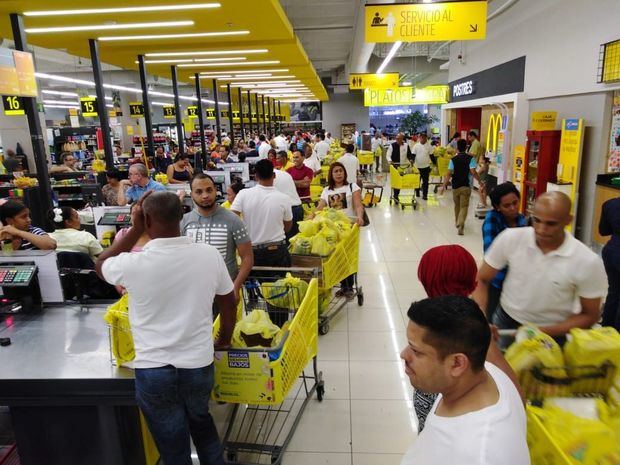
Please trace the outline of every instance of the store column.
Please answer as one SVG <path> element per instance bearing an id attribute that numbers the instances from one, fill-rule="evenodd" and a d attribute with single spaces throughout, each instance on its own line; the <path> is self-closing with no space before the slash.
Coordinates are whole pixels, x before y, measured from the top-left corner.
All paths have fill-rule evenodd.
<path id="1" fill-rule="evenodd" d="M 267 116 L 266 121 L 268 121 L 268 132 L 273 136 L 272 121 L 271 103 L 269 97 L 267 97 Z"/>
<path id="2" fill-rule="evenodd" d="M 217 139 L 217 143 L 221 143 L 221 130 L 220 111 L 218 94 L 217 83 L 217 79 L 213 79 L 212 82 L 213 90 L 213 94 L 215 105 L 216 129 Z"/>
<path id="3" fill-rule="evenodd" d="M 105 93 L 103 85 L 103 75 L 99 55 L 99 47 L 97 39 L 89 39 L 90 53 L 97 99 L 98 115 L 102 133 L 105 162 L 107 167 L 114 167 L 114 159 L 109 121 L 105 98 Z"/>
<path id="4" fill-rule="evenodd" d="M 252 109 L 251 94 L 250 90 L 247 91 L 248 107 L 248 112 L 249 118 L 248 116 L 249 124 L 249 131 L 250 135 L 248 139 L 248 141 L 253 137 L 253 133 L 252 114 Z"/>
<path id="5" fill-rule="evenodd" d="M 141 84 L 143 103 L 145 126 L 147 140 L 148 156 L 155 156 L 154 138 L 153 137 L 152 122 L 150 98 L 148 94 L 148 86 L 146 68 L 144 57 L 143 55 L 138 55 L 139 71 Z"/>
<path id="6" fill-rule="evenodd" d="M 227 86 L 228 109 L 229 129 L 229 137 L 233 143 L 234 146 L 234 142 L 235 138 L 234 136 L 233 115 L 233 106 L 232 102 L 231 87 L 229 82 Z"/>
<path id="7" fill-rule="evenodd" d="M 255 104 L 257 116 L 256 121 L 256 125 L 257 131 L 260 135 L 261 130 L 260 129 L 260 121 L 259 102 L 259 97 L 257 93 L 253 95 L 255 95 Z"/>
<path id="8" fill-rule="evenodd" d="M 243 100 L 241 87 L 238 87 L 238 99 L 239 105 L 238 103 L 239 112 L 240 122 L 241 140 L 245 140 L 245 129 L 243 115 Z"/>
<path id="9" fill-rule="evenodd" d="M 278 101 L 278 113 L 281 117 L 282 116 L 281 103 L 282 102 Z M 282 120 L 280 120 L 278 124 L 279 131 L 282 131 Z"/>
<path id="10" fill-rule="evenodd" d="M 181 108 L 180 104 L 178 83 L 177 72 L 177 68 L 173 65 L 171 69 L 172 84 L 174 97 L 174 103 L 176 116 L 177 136 L 178 143 L 179 147 L 179 154 L 185 154 L 185 149 L 184 145 L 185 143 L 184 138 L 182 118 Z"/>
<path id="11" fill-rule="evenodd" d="M 32 211 L 33 220 L 37 226 L 44 227 L 46 223 L 45 219 L 47 211 L 52 208 L 51 188 L 46 157 L 45 142 L 38 113 L 36 99 L 35 97 L 22 97 L 24 108 L 27 118 L 32 146 L 33 153 L 39 186 L 39 197 L 41 208 L 40 212 Z M 10 17 L 15 47 L 16 50 L 21 51 L 28 52 L 28 49 L 22 16 L 17 14 L 11 14 Z"/>
<path id="12" fill-rule="evenodd" d="M 261 95 L 261 103 L 263 119 L 263 131 L 267 138 L 267 124 L 265 108 L 265 96 L 263 95 Z"/>
<path id="13" fill-rule="evenodd" d="M 197 105 L 198 111 L 199 129 L 201 148 L 201 155 L 196 154 L 195 159 L 195 169 L 202 171 L 203 164 L 202 161 L 207 154 L 204 126 L 204 112 L 202 104 L 202 93 L 201 88 L 200 77 L 199 73 L 195 73 L 195 87 L 196 97 L 198 101 Z"/>

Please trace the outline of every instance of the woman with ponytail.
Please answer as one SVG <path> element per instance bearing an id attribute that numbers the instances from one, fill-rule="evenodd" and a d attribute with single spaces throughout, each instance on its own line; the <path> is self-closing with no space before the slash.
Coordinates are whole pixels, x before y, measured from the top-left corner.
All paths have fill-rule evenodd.
<path id="1" fill-rule="evenodd" d="M 103 250 L 102 246 L 92 234 L 86 231 L 80 230 L 81 224 L 78 213 L 74 208 L 66 207 L 53 208 L 48 214 L 48 218 L 54 230 L 50 235 L 56 242 L 57 245 L 56 252 L 71 252 L 88 254 L 93 261 Z"/>

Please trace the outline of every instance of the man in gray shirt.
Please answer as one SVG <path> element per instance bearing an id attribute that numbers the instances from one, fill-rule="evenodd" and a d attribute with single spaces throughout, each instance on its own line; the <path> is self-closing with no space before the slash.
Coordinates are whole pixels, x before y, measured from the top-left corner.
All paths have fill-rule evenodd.
<path id="1" fill-rule="evenodd" d="M 239 299 L 239 291 L 245 282 L 252 268 L 254 261 L 251 240 L 246 227 L 242 220 L 234 213 L 219 206 L 216 202 L 217 191 L 213 179 L 204 173 L 197 173 L 190 182 L 191 194 L 195 207 L 191 212 L 185 214 L 181 223 L 181 234 L 190 237 L 197 243 L 206 243 L 215 247 L 222 255 L 234 285 L 235 294 Z M 237 264 L 237 252 L 241 259 L 241 266 Z"/>

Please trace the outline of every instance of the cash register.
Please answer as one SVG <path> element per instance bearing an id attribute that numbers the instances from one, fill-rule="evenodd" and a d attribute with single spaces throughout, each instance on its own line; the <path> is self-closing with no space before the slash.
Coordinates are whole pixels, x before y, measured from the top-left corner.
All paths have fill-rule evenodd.
<path id="1" fill-rule="evenodd" d="M 0 265 L 0 285 L 3 295 L 0 299 L 0 314 L 11 314 L 20 312 L 29 313 L 40 311 L 42 307 L 42 301 L 40 288 L 38 278 L 38 268 L 35 262 L 2 262 Z"/>

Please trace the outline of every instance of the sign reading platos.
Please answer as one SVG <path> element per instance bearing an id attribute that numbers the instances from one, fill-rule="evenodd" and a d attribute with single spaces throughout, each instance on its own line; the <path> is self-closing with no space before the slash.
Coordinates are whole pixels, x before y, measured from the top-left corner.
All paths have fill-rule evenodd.
<path id="1" fill-rule="evenodd" d="M 401 41 L 406 42 L 430 41 L 467 40 L 480 40 L 486 38 L 487 6 L 487 1 L 472 1 L 437 3 L 401 4 L 367 4 L 365 8 L 365 42 L 376 42 L 380 43 Z"/>
<path id="2" fill-rule="evenodd" d="M 448 94 L 449 90 L 448 86 L 428 86 L 423 88 L 405 87 L 399 87 L 387 89 L 366 89 L 364 92 L 364 106 L 391 106 L 406 105 L 429 104 L 443 104 L 448 102 Z"/>
<path id="3" fill-rule="evenodd" d="M 399 79 L 399 74 L 397 73 L 369 74 L 371 73 L 353 73 L 349 75 L 349 86 L 351 90 L 363 90 L 369 88 L 381 89 L 382 88 L 391 88 L 398 87 Z"/>

